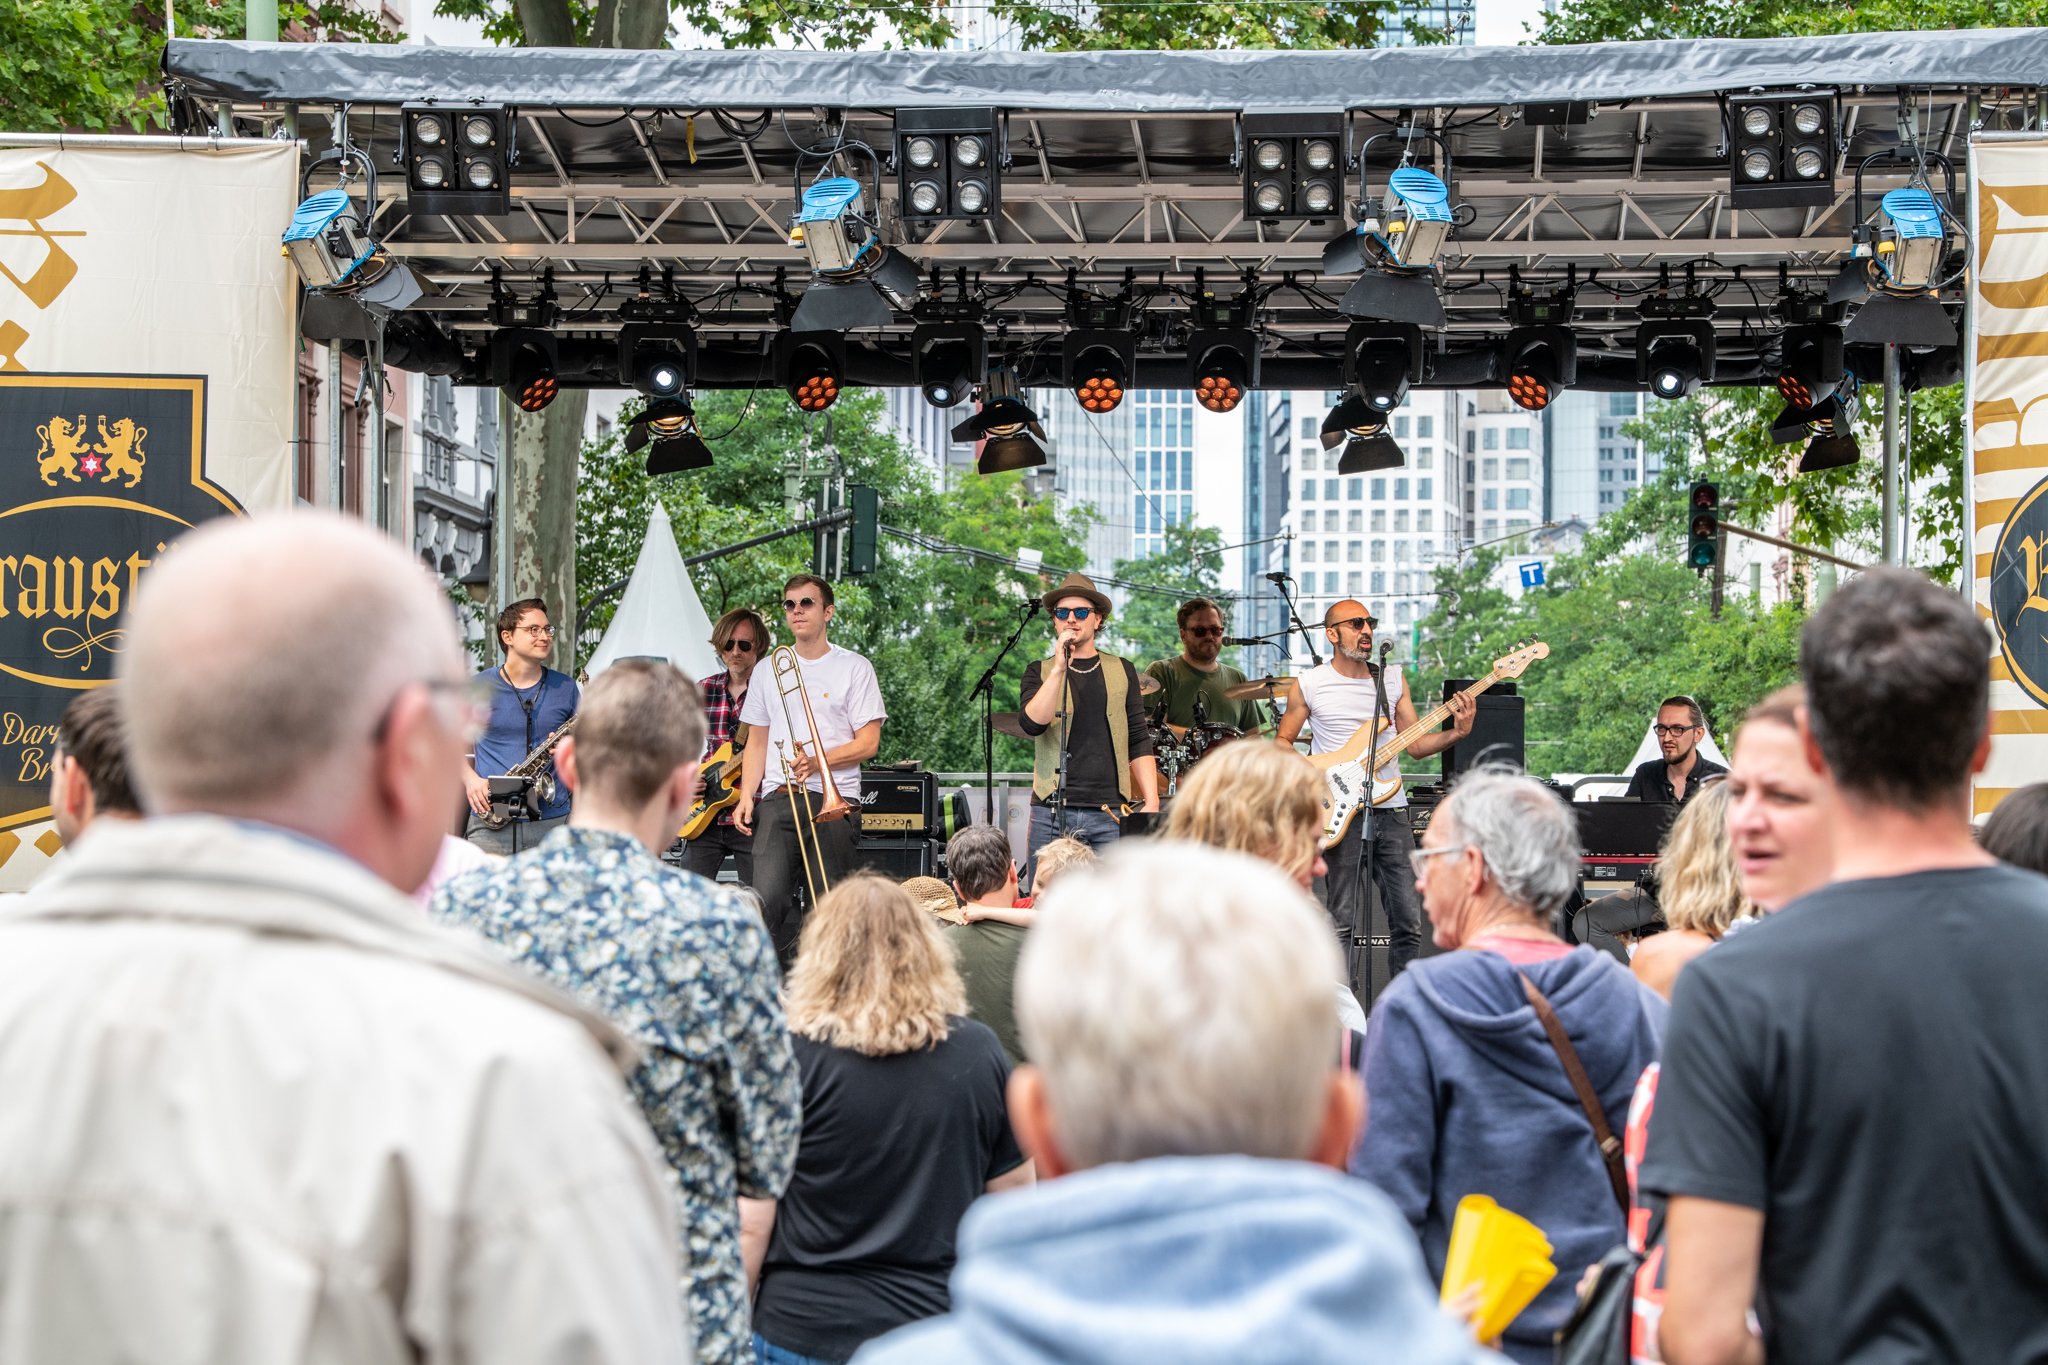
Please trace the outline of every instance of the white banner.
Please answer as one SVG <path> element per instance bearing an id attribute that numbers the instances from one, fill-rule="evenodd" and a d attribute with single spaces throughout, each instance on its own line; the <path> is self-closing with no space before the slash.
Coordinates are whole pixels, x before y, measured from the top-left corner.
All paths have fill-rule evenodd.
<path id="1" fill-rule="evenodd" d="M 58 144 L 0 146 L 0 888 L 26 885 L 59 846 L 48 824 L 48 765 L 56 721 L 69 700 L 112 679 L 122 648 L 124 610 L 141 578 L 170 541 L 199 520 L 293 501 L 294 281 L 278 242 L 297 199 L 297 147 L 280 142 L 65 138 Z"/>

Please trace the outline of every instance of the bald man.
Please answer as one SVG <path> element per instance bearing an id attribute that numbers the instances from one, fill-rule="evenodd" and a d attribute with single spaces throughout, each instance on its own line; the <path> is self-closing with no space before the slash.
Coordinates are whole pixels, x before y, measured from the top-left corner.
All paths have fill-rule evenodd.
<path id="1" fill-rule="evenodd" d="M 468 693 L 444 600 L 397 544 L 365 528 L 320 514 L 219 522 L 190 534 L 153 569 L 128 617 L 122 679 L 132 773 L 150 820 L 98 826 L 0 925 L 0 1336 L 13 1363 L 83 1365 L 160 1358 L 178 1342 L 218 1365 L 344 1360 L 363 1365 L 439 1360 L 640 1362 L 691 1358 L 666 1174 L 617 1068 L 631 1050 L 617 1031 L 472 944 L 433 928 L 405 896 L 432 867 L 478 706 Z M 349 641 L 349 668 L 331 666 L 335 640 Z"/>
<path id="2" fill-rule="evenodd" d="M 1374 664 L 1372 655 L 1378 621 L 1360 601 L 1347 599 L 1328 607 L 1323 622 L 1331 660 L 1290 680 L 1277 739 L 1291 747 L 1307 725 L 1312 755 L 1338 751 L 1377 716 L 1392 722 L 1385 739 L 1415 726 L 1418 719 L 1402 668 Z M 1357 960 L 1353 950 L 1357 936 L 1369 930 L 1365 858 L 1369 839 L 1372 852 L 1371 880 L 1379 889 L 1389 928 L 1389 979 L 1399 974 L 1421 949 L 1421 925 L 1412 860 L 1415 842 L 1405 789 L 1397 788 L 1389 802 L 1354 816 L 1339 842 L 1327 852 L 1328 873 L 1320 888 L 1348 964 Z M 1427 734 L 1410 744 L 1407 754 L 1417 759 L 1437 754 L 1471 733 L 1475 710 L 1473 702 L 1459 693 L 1450 702 L 1454 730 Z M 1379 767 L 1378 780 L 1400 779 L 1397 756 Z M 1356 991 L 1363 984 L 1353 974 L 1352 985 Z M 1359 991 L 1370 1002 L 1372 990 Z"/>

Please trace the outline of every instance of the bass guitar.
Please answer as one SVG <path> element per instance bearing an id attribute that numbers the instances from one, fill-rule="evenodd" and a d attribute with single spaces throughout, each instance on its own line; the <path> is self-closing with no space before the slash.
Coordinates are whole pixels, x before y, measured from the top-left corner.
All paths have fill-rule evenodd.
<path id="1" fill-rule="evenodd" d="M 700 772 L 704 782 L 704 793 L 691 808 L 679 833 L 680 839 L 693 840 L 707 831 L 716 821 L 720 813 L 735 806 L 739 801 L 745 731 L 723 744 L 701 765 Z"/>
<path id="2" fill-rule="evenodd" d="M 1359 811 L 1367 805 L 1384 805 L 1403 788 L 1398 771 L 1391 777 L 1377 778 L 1366 770 L 1367 754 L 1372 749 L 1373 729 L 1362 725 L 1340 749 L 1310 757 L 1311 763 L 1324 770 L 1327 787 L 1322 845 L 1326 849 L 1336 846 Z M 1447 701 L 1417 719 L 1415 724 L 1393 735 L 1391 720 L 1380 720 L 1376 760 L 1383 770 L 1423 736 L 1436 731 L 1451 712 Z M 1474 699 L 1503 679 L 1519 678 L 1531 663 L 1549 656 L 1548 644 L 1531 639 L 1495 661 L 1492 670 L 1459 694 Z"/>

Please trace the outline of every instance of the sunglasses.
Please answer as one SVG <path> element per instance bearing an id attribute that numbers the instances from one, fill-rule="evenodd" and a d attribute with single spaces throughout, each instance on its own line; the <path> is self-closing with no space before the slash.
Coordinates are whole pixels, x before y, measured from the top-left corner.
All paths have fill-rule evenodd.
<path id="1" fill-rule="evenodd" d="M 1360 616 L 1326 622 L 1327 628 L 1347 627 L 1355 631 L 1371 628 L 1376 628 L 1379 623 L 1378 618 L 1370 616 Z"/>
<path id="2" fill-rule="evenodd" d="M 735 650 L 745 653 L 752 653 L 755 649 L 755 643 L 750 639 L 730 639 L 722 646 L 722 650 L 728 651 Z"/>
<path id="3" fill-rule="evenodd" d="M 1071 619 L 1076 620 L 1086 620 L 1093 614 L 1094 608 L 1087 606 L 1079 607 L 1059 607 L 1054 609 L 1053 614 L 1056 619 L 1063 621 Z"/>
<path id="4" fill-rule="evenodd" d="M 1219 626 L 1188 627 L 1186 633 L 1198 637 L 1220 637 L 1223 633 L 1223 628 Z"/>
<path id="5" fill-rule="evenodd" d="M 807 596 L 800 598 L 785 598 L 782 603 L 786 611 L 795 611 L 799 609 L 812 609 L 818 605 L 818 598 Z"/>

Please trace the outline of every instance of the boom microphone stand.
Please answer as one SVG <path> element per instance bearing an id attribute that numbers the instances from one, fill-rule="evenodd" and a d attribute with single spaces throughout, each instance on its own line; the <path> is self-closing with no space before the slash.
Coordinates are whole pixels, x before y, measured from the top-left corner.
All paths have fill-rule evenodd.
<path id="1" fill-rule="evenodd" d="M 977 694 L 982 695 L 984 712 L 985 822 L 994 825 L 993 776 L 993 690 L 998 669 L 1020 638 L 1023 631 L 1042 607 L 1039 597 L 1031 597 L 1016 627 L 970 693 L 970 698 Z"/>
<path id="2" fill-rule="evenodd" d="M 1291 630 L 1299 633 L 1309 652 L 1313 666 L 1320 666 L 1321 660 L 1310 632 L 1299 616 L 1286 584 L 1294 580 L 1284 573 L 1272 572 L 1264 576 L 1275 585 L 1287 608 Z"/>
<path id="3" fill-rule="evenodd" d="M 1375 685 L 1375 707 L 1366 761 L 1365 796 L 1358 854 L 1359 882 L 1362 894 L 1356 908 L 1364 923 L 1354 925 L 1352 948 L 1351 977 L 1354 985 L 1360 981 L 1361 958 L 1364 966 L 1364 982 L 1367 988 L 1365 1007 L 1369 1010 L 1376 995 L 1369 949 L 1372 935 L 1372 897 L 1378 893 L 1375 878 L 1377 862 L 1373 822 L 1377 815 L 1373 798 L 1378 768 L 1377 760 L 1382 718 L 1392 719 L 1384 682 L 1386 662 L 1394 647 L 1390 640 L 1381 644 L 1379 663 L 1372 673 Z"/>

